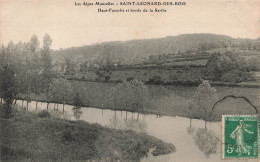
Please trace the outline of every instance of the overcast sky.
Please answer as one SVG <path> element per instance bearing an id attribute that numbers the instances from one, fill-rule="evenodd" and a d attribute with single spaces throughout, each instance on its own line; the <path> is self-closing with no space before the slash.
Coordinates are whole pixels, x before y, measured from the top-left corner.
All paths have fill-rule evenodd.
<path id="1" fill-rule="evenodd" d="M 177 6 L 167 7 L 167 13 L 98 13 L 97 10 L 98 7 L 74 6 L 75 1 L 82 2 L 82 0 L 0 0 L 0 42 L 6 45 L 11 39 L 15 42 L 22 41 L 29 41 L 32 35 L 36 34 L 42 43 L 42 38 L 45 33 L 49 34 L 53 40 L 52 49 L 65 48 L 109 41 L 120 41 L 136 39 L 161 38 L 167 36 L 172 36 L 189 33 L 212 33 L 226 35 L 233 37 L 250 38 L 255 38 L 260 37 L 260 0 L 243 0 L 231 0 L 227 1 L 223 0 L 207 0 L 202 1 L 196 0 L 190 1 L 186 1 L 187 6 Z M 146 6 L 146 8 L 156 8 L 160 9 L 166 7 Z M 99 0 L 84 0 L 87 2 L 94 2 Z M 115 3 L 120 2 L 120 0 L 109 0 Z M 123 8 L 123 6 L 117 6 L 113 8 Z M 135 0 L 136 2 L 145 0 Z M 157 1 L 155 0 L 146 0 L 147 1 Z M 124 8 L 130 8 L 128 5 Z M 143 6 L 137 6 L 143 9 Z M 100 1 L 108 2 L 103 0 Z"/>

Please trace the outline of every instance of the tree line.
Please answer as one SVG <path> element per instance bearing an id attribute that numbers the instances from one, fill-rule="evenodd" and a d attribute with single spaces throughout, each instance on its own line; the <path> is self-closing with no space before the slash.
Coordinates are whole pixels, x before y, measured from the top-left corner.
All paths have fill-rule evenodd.
<path id="1" fill-rule="evenodd" d="M 1 75 L 0 84 L 1 85 L 0 92 L 0 97 L 4 99 L 6 105 L 7 115 L 10 114 L 10 107 L 14 99 L 18 93 L 23 93 L 27 95 L 32 92 L 34 93 L 47 92 L 49 84 L 50 84 L 52 75 L 51 71 L 52 67 L 51 60 L 51 48 L 52 41 L 49 35 L 45 34 L 43 38 L 43 44 L 40 48 L 40 43 L 37 36 L 34 34 L 29 42 L 19 42 L 15 45 L 12 41 L 6 46 L 2 45 L 0 51 L 0 71 Z"/>

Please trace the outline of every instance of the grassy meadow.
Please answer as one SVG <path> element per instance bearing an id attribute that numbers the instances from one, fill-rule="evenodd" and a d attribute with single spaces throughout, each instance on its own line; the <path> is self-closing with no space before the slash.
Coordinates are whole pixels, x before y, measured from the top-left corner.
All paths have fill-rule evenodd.
<path id="1" fill-rule="evenodd" d="M 174 116 L 178 115 L 179 116 L 197 118 L 202 118 L 201 114 L 191 114 L 190 110 L 187 108 L 187 104 L 194 94 L 197 88 L 198 87 L 192 86 L 173 86 L 151 85 L 147 85 L 149 92 L 149 103 L 145 109 L 138 112 L 147 113 L 161 115 Z M 82 100 L 84 106 L 96 107 L 96 108 L 119 109 L 114 106 L 115 102 L 111 96 L 113 95 L 110 89 L 118 83 L 87 82 L 83 81 L 70 81 L 73 91 L 72 97 L 78 92 Z M 246 114 L 250 114 L 255 113 L 254 109 L 246 102 L 241 99 L 234 99 L 228 98 L 216 106 L 214 113 L 215 120 L 220 120 L 222 114 L 226 114 L 228 113 L 235 114 L 239 114 L 243 112 Z M 259 106 L 259 93 L 260 89 L 252 88 L 229 87 L 215 86 L 218 94 L 218 98 L 220 99 L 228 95 L 243 96 L 249 99 L 254 105 Z M 46 98 L 43 94 L 37 95 L 31 94 L 30 98 L 34 100 L 46 100 Z M 72 99 L 66 102 L 68 103 L 72 103 Z M 125 110 L 123 107 L 120 109 Z"/>
<path id="2" fill-rule="evenodd" d="M 13 113 L 13 117 L 8 119 L 1 119 L 1 160 L 4 161 L 138 161 L 148 153 L 150 148 L 155 148 L 155 150 L 151 153 L 156 156 L 175 152 L 175 147 L 171 144 L 165 143 L 151 136 L 141 133 L 136 133 L 132 131 L 123 131 L 102 127 L 97 124 L 89 124 L 83 121 L 70 121 L 59 119 L 45 115 L 39 115 L 29 112 L 18 111 Z"/>
<path id="3" fill-rule="evenodd" d="M 108 71 L 102 70 L 96 72 L 92 71 L 88 71 L 83 73 L 79 73 L 71 75 L 66 75 L 67 78 L 71 80 L 87 81 L 112 82 L 123 82 L 121 81 L 126 80 L 129 78 L 134 78 L 138 80 L 143 82 L 147 82 L 155 77 L 159 77 L 161 81 L 165 83 L 173 81 L 193 81 L 198 80 L 202 75 L 203 77 L 203 71 L 200 69 L 188 69 L 184 70 L 178 69 L 180 70 L 174 69 L 176 70 L 170 69 L 160 69 L 156 68 L 158 69 L 130 69 L 112 70 Z M 108 77 L 109 75 L 109 80 L 105 80 L 106 75 Z"/>

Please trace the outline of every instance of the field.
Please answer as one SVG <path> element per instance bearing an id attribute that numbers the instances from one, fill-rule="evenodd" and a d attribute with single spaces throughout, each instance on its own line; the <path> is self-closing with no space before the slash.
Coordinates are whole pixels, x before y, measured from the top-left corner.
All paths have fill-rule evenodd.
<path id="1" fill-rule="evenodd" d="M 175 116 L 176 115 L 186 117 L 192 117 L 190 112 L 187 107 L 187 103 L 191 99 L 195 92 L 197 87 L 193 86 L 173 86 L 151 85 L 147 85 L 149 90 L 150 101 L 145 110 L 139 112 L 161 115 Z M 82 99 L 84 106 L 89 106 L 98 108 L 102 108 L 115 109 L 115 102 L 112 97 L 111 88 L 117 84 L 117 83 L 86 82 L 86 81 L 70 81 L 73 91 L 73 97 L 78 91 Z M 221 114 L 229 113 L 232 114 L 240 114 L 242 111 L 245 114 L 251 114 L 255 113 L 254 109 L 246 102 L 242 99 L 235 99 L 229 98 L 216 105 L 214 112 L 215 120 L 220 120 Z M 255 105 L 259 107 L 259 93 L 260 89 L 254 88 L 227 87 L 216 86 L 219 100 L 220 99 L 228 95 L 243 96 L 247 98 Z M 31 99 L 37 100 L 35 99 L 44 100 L 44 96 L 39 96 L 31 95 Z M 196 114 L 192 116 L 194 118 L 202 118 L 201 114 Z M 72 103 L 72 100 L 69 100 L 68 103 Z M 123 107 L 122 110 L 126 110 Z"/>
<path id="2" fill-rule="evenodd" d="M 4 161 L 87 161 L 138 161 L 147 154 L 150 148 L 157 147 L 152 153 L 155 155 L 160 155 L 175 152 L 175 148 L 172 144 L 168 144 L 145 134 L 139 134 L 132 131 L 121 131 L 102 127 L 96 124 L 91 124 L 81 121 L 69 121 L 52 118 L 41 118 L 30 112 L 14 112 L 14 116 L 9 119 L 1 119 L 1 160 Z"/>
<path id="3" fill-rule="evenodd" d="M 196 87 L 178 86 L 163 86 L 149 85 L 148 87 L 150 95 L 150 102 L 145 111 L 147 113 L 151 113 L 161 115 L 166 115 L 175 116 L 175 115 L 188 117 L 191 114 L 187 108 L 187 103 L 192 97 L 196 91 Z M 81 95 L 85 104 L 89 106 L 97 107 L 102 108 L 108 108 L 113 109 L 113 100 L 109 100 L 111 89 L 115 84 L 113 83 L 105 83 L 83 82 L 73 81 L 72 84 L 75 92 L 81 92 Z M 250 88 L 228 87 L 221 87 L 217 86 L 216 88 L 218 95 L 219 99 L 220 99 L 228 95 L 243 96 L 247 98 L 255 105 L 259 106 L 259 96 L 258 96 L 260 89 Z M 229 112 L 228 108 L 222 109 L 224 105 L 228 105 L 228 107 L 233 110 L 231 114 L 238 114 L 242 112 L 246 113 L 248 112 L 242 109 L 249 109 L 249 113 L 253 113 L 251 108 L 249 104 L 240 99 L 226 99 L 221 104 L 217 105 L 216 110 L 221 110 L 221 112 L 216 111 L 215 113 L 222 114 Z M 200 116 L 195 117 L 200 119 Z M 83 90 L 82 92 L 79 90 Z M 217 119 L 220 120 L 220 118 Z"/>
<path id="4" fill-rule="evenodd" d="M 159 82 L 161 82 L 166 83 L 174 81 L 178 81 L 183 83 L 188 81 L 193 82 L 197 81 L 202 75 L 203 77 L 203 73 L 202 69 L 187 69 L 185 70 L 181 69 L 177 70 L 168 69 L 170 70 L 164 69 L 160 69 L 157 68 L 153 69 L 129 69 L 115 70 L 107 71 L 101 70 L 96 72 L 92 71 L 90 71 L 83 73 L 79 73 L 75 75 L 67 75 L 67 78 L 71 80 L 89 81 L 110 82 L 121 82 L 130 78 L 132 78 L 145 82 L 150 82 L 155 80 L 156 77 Z M 106 77 L 110 78 L 106 80 Z"/>

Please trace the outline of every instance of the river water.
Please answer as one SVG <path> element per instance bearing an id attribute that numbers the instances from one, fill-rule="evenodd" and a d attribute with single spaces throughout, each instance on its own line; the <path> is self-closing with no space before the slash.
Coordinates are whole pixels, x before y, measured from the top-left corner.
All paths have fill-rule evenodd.
<path id="1" fill-rule="evenodd" d="M 149 153 L 148 157 L 144 157 L 141 161 L 146 162 L 156 161 L 171 162 L 180 162 L 184 161 L 201 162 L 205 161 L 214 162 L 221 161 L 221 122 L 208 122 L 207 127 L 207 131 L 204 130 L 205 124 L 203 120 L 193 119 L 190 128 L 190 119 L 182 117 L 156 116 L 158 115 L 147 115 L 122 111 L 117 111 L 106 109 L 101 109 L 86 107 L 81 108 L 82 113 L 78 113 L 78 119 L 83 120 L 89 123 L 97 123 L 103 126 L 118 129 L 129 129 L 138 132 L 143 132 L 160 139 L 165 142 L 175 144 L 176 152 L 168 155 L 154 156 Z M 62 104 L 59 104 L 58 110 L 54 111 L 54 103 L 50 103 L 48 111 L 51 111 L 52 114 L 70 120 L 76 120 L 73 109 L 73 106 L 69 105 L 64 105 L 65 115 L 62 115 Z M 33 101 L 28 103 L 28 111 L 36 111 L 36 102 Z M 37 111 L 47 109 L 47 103 L 38 102 Z M 22 100 L 17 100 L 16 106 L 21 108 L 22 104 Z M 251 159 L 249 160 L 239 160 L 242 161 L 259 161 L 256 159 Z M 22 106 L 26 108 L 26 100 Z M 231 161 L 238 161 L 236 160 L 228 160 Z M 57 110 L 57 103 L 56 108 Z"/>

